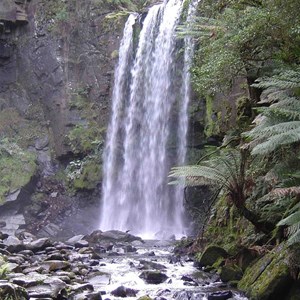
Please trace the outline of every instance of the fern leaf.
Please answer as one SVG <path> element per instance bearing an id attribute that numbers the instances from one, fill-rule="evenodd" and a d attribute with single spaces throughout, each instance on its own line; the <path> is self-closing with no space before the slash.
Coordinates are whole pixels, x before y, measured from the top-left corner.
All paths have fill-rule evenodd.
<path id="1" fill-rule="evenodd" d="M 294 234 L 289 237 L 288 241 L 288 245 L 290 246 L 292 245 L 300 242 L 300 230 L 298 230 L 298 231 L 294 233 Z"/>
<path id="2" fill-rule="evenodd" d="M 277 197 L 281 197 L 292 196 L 300 195 L 300 187 L 292 187 L 288 188 L 277 188 L 271 191 L 271 195 L 273 195 Z"/>
<path id="3" fill-rule="evenodd" d="M 300 141 L 300 128 L 296 128 L 298 129 L 291 130 L 287 132 L 279 134 L 276 135 L 271 137 L 266 141 L 254 147 L 251 153 L 254 155 L 264 155 L 268 154 L 272 152 L 281 146 L 286 145 L 288 145 Z"/>
<path id="4" fill-rule="evenodd" d="M 281 226 L 287 225 L 290 226 L 300 222 L 300 211 L 298 211 L 294 213 L 283 219 L 276 225 Z"/>

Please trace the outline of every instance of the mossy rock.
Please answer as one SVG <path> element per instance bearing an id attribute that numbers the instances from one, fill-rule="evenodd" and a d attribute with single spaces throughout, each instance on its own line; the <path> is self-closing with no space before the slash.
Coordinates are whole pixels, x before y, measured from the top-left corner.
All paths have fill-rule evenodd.
<path id="1" fill-rule="evenodd" d="M 286 260 L 287 252 L 288 251 L 284 250 L 282 244 L 271 252 L 258 260 L 253 264 L 247 268 L 243 277 L 239 283 L 238 288 L 243 291 L 248 295 L 250 299 L 257 300 L 269 300 L 284 299 L 285 291 L 288 290 L 292 282 Z"/>
<path id="2" fill-rule="evenodd" d="M 224 258 L 228 257 L 228 253 L 222 248 L 217 246 L 208 246 L 204 251 L 201 256 L 198 262 L 198 265 L 201 267 L 211 266 L 215 264 L 220 258 Z"/>
<path id="3" fill-rule="evenodd" d="M 34 153 L 28 151 L 20 148 L 17 144 L 11 142 L 6 139 L 2 139 L 0 147 L 0 204 L 4 202 L 7 195 L 16 191 L 27 185 L 36 172 L 37 166 L 35 161 L 36 157 Z"/>
<path id="4" fill-rule="evenodd" d="M 102 176 L 102 168 L 99 155 L 90 155 L 81 160 L 72 161 L 66 169 L 67 179 L 68 184 L 71 190 L 94 190 L 98 185 L 101 180 Z"/>
<path id="5" fill-rule="evenodd" d="M 224 282 L 236 281 L 241 279 L 243 275 L 243 273 L 240 267 L 236 265 L 231 265 L 233 266 L 225 266 L 221 267 L 220 272 L 220 279 Z"/>

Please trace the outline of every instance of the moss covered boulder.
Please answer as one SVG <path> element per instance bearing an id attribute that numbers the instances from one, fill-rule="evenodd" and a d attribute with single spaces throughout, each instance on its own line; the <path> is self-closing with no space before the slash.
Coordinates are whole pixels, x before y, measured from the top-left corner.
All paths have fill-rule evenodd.
<path id="1" fill-rule="evenodd" d="M 222 266 L 220 270 L 220 279 L 224 282 L 236 281 L 241 279 L 243 275 L 242 269 L 238 266 L 236 265 L 228 266 L 224 265 L 226 266 Z"/>
<path id="2" fill-rule="evenodd" d="M 198 260 L 197 258 L 197 265 L 200 267 L 205 267 L 214 265 L 220 258 L 224 258 L 228 257 L 228 253 L 222 248 L 217 246 L 212 245 L 207 247 L 202 254 Z"/>
<path id="3" fill-rule="evenodd" d="M 247 268 L 244 275 L 242 279 L 238 284 L 238 288 L 244 291 L 248 295 L 250 299 L 261 300 L 269 300 L 284 299 L 286 295 L 286 291 L 289 289 L 293 282 L 290 276 L 286 258 L 287 256 L 287 250 L 284 249 L 282 245 L 280 245 L 271 252 L 258 260 Z"/>
<path id="4" fill-rule="evenodd" d="M 17 144 L 10 141 L 6 139 L 2 139 L 0 146 L 0 205 L 7 201 L 15 200 L 18 194 L 17 191 L 28 184 L 35 173 L 37 168 L 36 161 L 35 163 L 36 158 L 35 154 L 27 150 L 20 148 Z M 16 193 L 16 196 L 12 199 L 8 199 L 8 195 Z"/>

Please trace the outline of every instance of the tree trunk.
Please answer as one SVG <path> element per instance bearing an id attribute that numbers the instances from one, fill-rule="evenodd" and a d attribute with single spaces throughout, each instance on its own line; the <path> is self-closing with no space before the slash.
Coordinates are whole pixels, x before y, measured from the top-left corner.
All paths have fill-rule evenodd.
<path id="1" fill-rule="evenodd" d="M 267 221 L 261 221 L 258 215 L 251 211 L 243 205 L 236 206 L 236 207 L 239 213 L 254 225 L 256 229 L 266 234 L 268 234 L 275 228 L 275 224 L 272 223 Z"/>

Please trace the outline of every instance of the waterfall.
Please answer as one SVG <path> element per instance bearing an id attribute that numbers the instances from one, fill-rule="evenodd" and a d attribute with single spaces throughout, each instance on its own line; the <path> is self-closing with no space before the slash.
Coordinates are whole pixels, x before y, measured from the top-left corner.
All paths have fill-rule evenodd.
<path id="1" fill-rule="evenodd" d="M 188 71 L 191 58 L 185 55 L 184 71 L 179 84 L 174 83 L 178 69 L 175 28 L 178 23 L 183 6 L 183 0 L 165 0 L 162 4 L 158 4 L 151 7 L 143 22 L 136 51 L 133 51 L 133 45 L 134 25 L 138 18 L 134 15 L 130 16 L 125 26 L 120 49 L 118 66 L 116 70 L 113 98 L 112 117 L 108 130 L 105 153 L 104 152 L 103 204 L 101 212 L 100 229 L 105 230 L 116 229 L 125 231 L 129 230 L 144 237 L 153 238 L 158 231 L 161 235 L 166 232 L 178 235 L 184 234 L 182 195 L 182 190 L 167 185 L 167 176 L 171 166 L 184 163 L 186 151 L 186 136 L 188 123 L 187 108 L 189 97 L 189 78 Z M 172 154 L 174 143 L 177 150 Z M 174 118 L 179 123 L 174 126 Z"/>
<path id="2" fill-rule="evenodd" d="M 186 159 L 187 149 L 187 142 L 188 124 L 189 120 L 188 115 L 188 109 L 190 98 L 190 69 L 194 53 L 194 42 L 192 36 L 186 36 L 184 39 L 184 64 L 182 76 L 181 103 L 179 112 L 178 125 L 178 133 L 177 131 L 178 139 L 177 164 L 177 166 L 184 165 Z M 176 189 L 176 193 L 175 200 L 176 198 L 177 208 L 176 212 L 177 214 L 176 219 L 179 220 L 182 215 L 184 210 L 183 203 L 184 202 L 179 200 L 184 198 L 184 190 L 179 187 Z M 194 21 L 194 17 L 196 12 L 196 7 L 200 0 L 192 0 L 188 8 L 187 16 L 186 20 L 187 28 L 191 28 Z"/>

